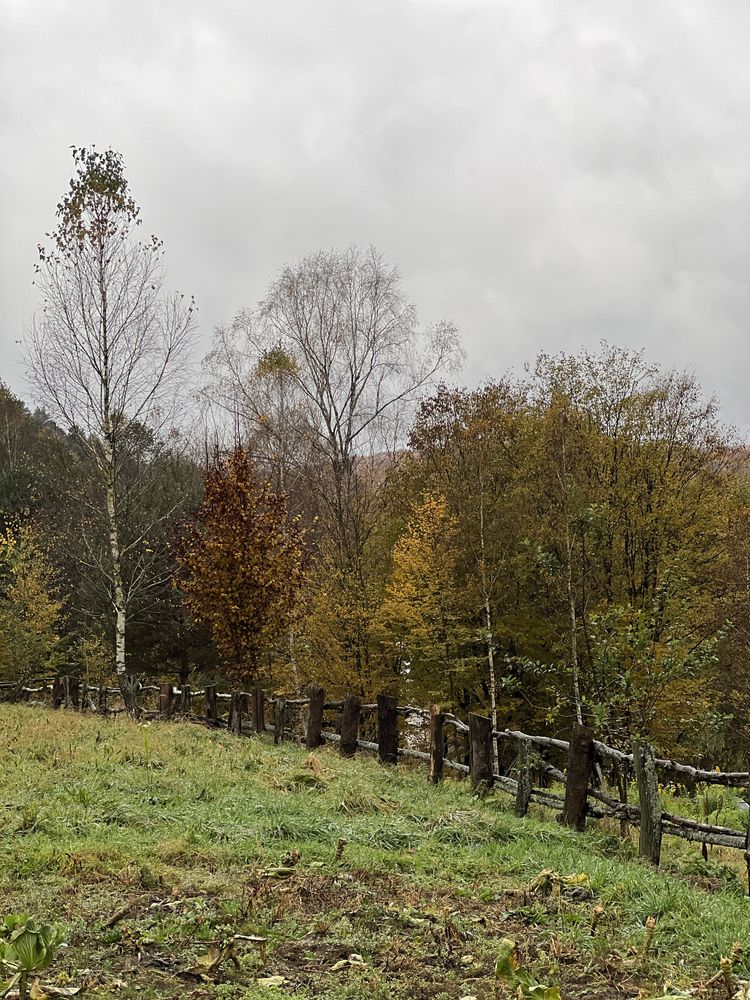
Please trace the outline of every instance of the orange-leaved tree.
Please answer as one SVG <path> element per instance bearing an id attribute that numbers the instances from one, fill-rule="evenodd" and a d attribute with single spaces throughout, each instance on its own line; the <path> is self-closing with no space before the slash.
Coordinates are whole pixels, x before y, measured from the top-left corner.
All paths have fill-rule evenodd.
<path id="1" fill-rule="evenodd" d="M 207 473 L 204 502 L 183 530 L 176 556 L 181 569 L 179 583 L 188 607 L 197 620 L 208 626 L 231 679 L 244 684 L 257 682 L 265 667 L 265 658 L 274 652 L 290 629 L 308 563 L 303 531 L 297 518 L 289 518 L 285 496 L 258 478 L 249 454 L 239 447 Z"/>

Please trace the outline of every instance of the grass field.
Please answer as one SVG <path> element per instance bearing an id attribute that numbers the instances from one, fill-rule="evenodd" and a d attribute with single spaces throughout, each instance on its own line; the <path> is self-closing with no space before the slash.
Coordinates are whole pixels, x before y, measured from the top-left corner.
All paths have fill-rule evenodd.
<path id="1" fill-rule="evenodd" d="M 750 976 L 750 902 L 736 873 L 718 852 L 704 863 L 696 845 L 668 843 L 662 870 L 655 871 L 634 858 L 633 846 L 597 829 L 580 836 L 547 819 L 515 819 L 508 797 L 501 793 L 477 801 L 464 781 L 429 786 L 423 770 L 385 769 L 369 758 L 342 761 L 333 751 L 271 745 L 186 724 L 139 724 L 0 704 L 0 743 L 4 757 L 0 820 L 0 914 L 23 912 L 65 924 L 69 944 L 42 978 L 43 983 L 76 988 L 86 996 L 246 998 L 483 998 L 512 995 L 493 975 L 501 938 L 516 939 L 524 967 L 541 983 L 558 985 L 562 998 L 660 997 L 667 985 L 700 996 L 729 996 L 723 980 L 708 984 L 736 940 L 749 947 L 734 966 L 737 976 Z M 648 947 L 647 917 L 657 921 Z M 567 884 L 544 871 L 578 878 Z"/>

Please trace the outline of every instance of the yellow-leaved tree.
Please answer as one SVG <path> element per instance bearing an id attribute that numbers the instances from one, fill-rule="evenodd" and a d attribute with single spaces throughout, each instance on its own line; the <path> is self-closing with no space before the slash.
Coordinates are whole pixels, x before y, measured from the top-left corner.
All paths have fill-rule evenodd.
<path id="1" fill-rule="evenodd" d="M 32 679 L 46 678 L 56 670 L 61 650 L 58 626 L 63 603 L 55 593 L 52 570 L 30 527 L 26 525 L 7 526 L 0 536 L 0 677 L 2 681 L 22 684 Z"/>
<path id="2" fill-rule="evenodd" d="M 456 568 L 459 556 L 456 518 L 449 514 L 445 497 L 428 495 L 415 506 L 405 530 L 394 547 L 392 571 L 380 609 L 380 621 L 384 639 L 408 696 L 419 704 L 446 699 L 454 701 L 462 686 L 467 666 L 464 655 L 467 637 L 461 614 L 461 593 L 456 581 Z"/>

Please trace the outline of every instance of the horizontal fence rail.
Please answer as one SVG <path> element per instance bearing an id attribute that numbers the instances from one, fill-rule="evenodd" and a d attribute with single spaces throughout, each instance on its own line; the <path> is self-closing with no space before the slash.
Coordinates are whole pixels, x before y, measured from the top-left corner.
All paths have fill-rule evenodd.
<path id="1" fill-rule="evenodd" d="M 583 831 L 587 818 L 619 820 L 623 836 L 630 825 L 639 829 L 639 855 L 658 865 L 663 834 L 710 845 L 743 850 L 750 884 L 750 847 L 747 829 L 738 830 L 669 813 L 662 809 L 658 776 L 694 791 L 698 784 L 717 785 L 750 791 L 750 772 L 706 770 L 655 756 L 647 742 L 636 742 L 630 754 L 600 742 L 586 726 L 574 725 L 570 741 L 508 729 L 494 729 L 489 718 L 471 713 L 466 721 L 433 705 L 429 711 L 417 706 L 399 706 L 393 696 L 380 695 L 370 704 L 351 694 L 340 700 L 326 701 L 324 688 L 311 686 L 306 697 L 268 697 L 259 686 L 250 691 L 221 692 L 213 684 L 198 690 L 168 682 L 138 686 L 139 700 L 154 704 L 139 711 L 143 718 L 182 719 L 228 730 L 237 735 L 272 733 L 275 744 L 293 738 L 311 750 L 329 742 L 345 757 L 360 751 L 376 754 L 384 765 L 403 759 L 428 765 L 429 781 L 440 782 L 446 769 L 469 778 L 477 791 L 499 788 L 514 798 L 516 815 L 525 816 L 531 803 L 559 812 L 562 823 Z M 60 677 L 51 682 L 22 685 L 0 682 L 0 692 L 6 699 L 102 713 L 115 716 L 126 709 L 113 703 L 120 697 L 120 688 L 89 684 L 74 677 Z M 498 772 L 495 750 L 503 741 L 515 749 L 515 777 Z M 602 763 L 618 774 L 619 800 L 600 787 Z M 639 803 L 626 801 L 628 784 L 635 778 Z M 535 779 L 543 784 L 550 782 L 563 786 L 563 795 L 534 784 Z M 560 767 L 541 757 L 540 753 L 564 759 Z M 199 700 L 203 702 L 202 714 L 195 713 Z M 454 756 L 449 756 L 449 742 L 453 742 Z M 266 722 L 267 708 L 273 721 Z M 336 713 L 332 728 L 330 713 Z"/>

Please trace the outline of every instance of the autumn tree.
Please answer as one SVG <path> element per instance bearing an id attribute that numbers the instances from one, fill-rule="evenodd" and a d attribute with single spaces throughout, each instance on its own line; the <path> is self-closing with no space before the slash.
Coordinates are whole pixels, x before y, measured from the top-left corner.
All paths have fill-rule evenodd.
<path id="1" fill-rule="evenodd" d="M 29 525 L 6 526 L 0 537 L 0 678 L 22 684 L 31 680 L 45 677 L 56 669 L 61 652 L 60 628 L 63 603 L 57 594 L 54 584 L 52 568 Z"/>
<path id="2" fill-rule="evenodd" d="M 43 405 L 73 438 L 90 474 L 101 485 L 94 512 L 101 518 L 107 534 L 107 560 L 91 559 L 90 572 L 100 575 L 109 596 L 114 626 L 116 675 L 129 712 L 136 711 L 135 678 L 128 672 L 127 629 L 134 596 L 149 580 L 148 525 L 141 524 L 132 536 L 125 533 L 123 504 L 137 503 L 152 487 L 142 478 L 132 484 L 125 501 L 123 467 L 134 430 L 144 428 L 156 435 L 168 425 L 170 406 L 184 373 L 184 356 L 191 337 L 194 307 L 182 297 L 166 292 L 162 244 L 156 237 L 139 240 L 140 211 L 130 193 L 122 158 L 116 151 L 73 148 L 75 174 L 57 209 L 57 227 L 48 235 L 49 245 L 40 247 L 36 281 L 42 296 L 42 308 L 32 327 L 27 354 L 30 378 Z M 130 556 L 134 571 L 128 574 L 126 564 Z"/>
<path id="3" fill-rule="evenodd" d="M 343 619 L 358 625 L 345 640 L 353 683 L 371 673 L 371 629 L 368 623 L 374 611 L 370 541 L 380 513 L 380 489 L 389 457 L 405 440 L 407 411 L 432 379 L 458 357 L 456 331 L 449 322 L 424 330 L 418 326 L 414 307 L 405 297 L 397 268 L 388 265 L 378 250 L 353 247 L 346 250 L 319 251 L 283 269 L 255 310 L 241 314 L 229 328 L 218 332 L 210 363 L 210 393 L 254 427 L 254 435 L 274 442 L 279 463 L 284 459 L 284 476 L 303 474 L 303 481 L 321 522 L 316 538 L 340 583 L 337 605 L 347 602 L 350 609 Z M 273 389 L 273 405 L 260 404 Z"/>
<path id="4" fill-rule="evenodd" d="M 516 651 L 517 639 L 506 620 L 512 615 L 517 597 L 520 571 L 519 558 L 526 519 L 527 497 L 530 486 L 525 461 L 531 427 L 523 387 L 506 382 L 491 382 L 473 391 L 440 387 L 435 394 L 421 402 L 409 439 L 414 455 L 414 474 L 445 498 L 450 516 L 454 517 L 460 554 L 456 570 L 464 591 L 464 627 L 475 635 L 475 645 L 483 647 L 486 665 L 484 688 L 493 726 L 498 727 L 497 703 L 500 680 L 497 656 Z"/>
<path id="5" fill-rule="evenodd" d="M 716 401 L 704 397 L 693 375 L 663 371 L 645 362 L 641 354 L 604 345 L 599 352 L 539 359 L 536 371 L 535 406 L 540 422 L 535 441 L 534 476 L 540 487 L 534 507 L 534 537 L 567 618 L 567 664 L 573 680 L 574 704 L 585 703 L 608 728 L 609 738 L 628 742 L 637 731 L 649 730 L 669 692 L 669 685 L 712 663 L 714 643 L 724 624 L 716 599 L 726 558 L 725 542 L 729 512 L 725 473 L 727 437 L 718 420 Z M 629 692 L 630 711 L 622 712 L 623 685 Z M 611 670 L 621 670 L 617 681 Z"/>
<path id="6" fill-rule="evenodd" d="M 444 496 L 426 496 L 416 506 L 393 550 L 393 568 L 378 615 L 386 646 L 394 663 L 394 671 L 412 700 L 420 704 L 449 699 L 453 703 L 465 684 L 467 645 L 467 631 L 463 615 L 463 603 L 457 578 L 459 555 L 456 518 L 450 514 Z"/>
<path id="7" fill-rule="evenodd" d="M 240 683 L 256 683 L 266 671 L 265 658 L 278 651 L 278 643 L 285 636 L 297 603 L 307 564 L 303 532 L 297 518 L 288 518 L 285 498 L 267 482 L 260 481 L 248 453 L 240 448 L 208 471 L 204 502 L 184 527 L 178 551 L 180 569 L 179 584 L 188 607 L 198 621 L 206 624 L 233 680 Z"/>

